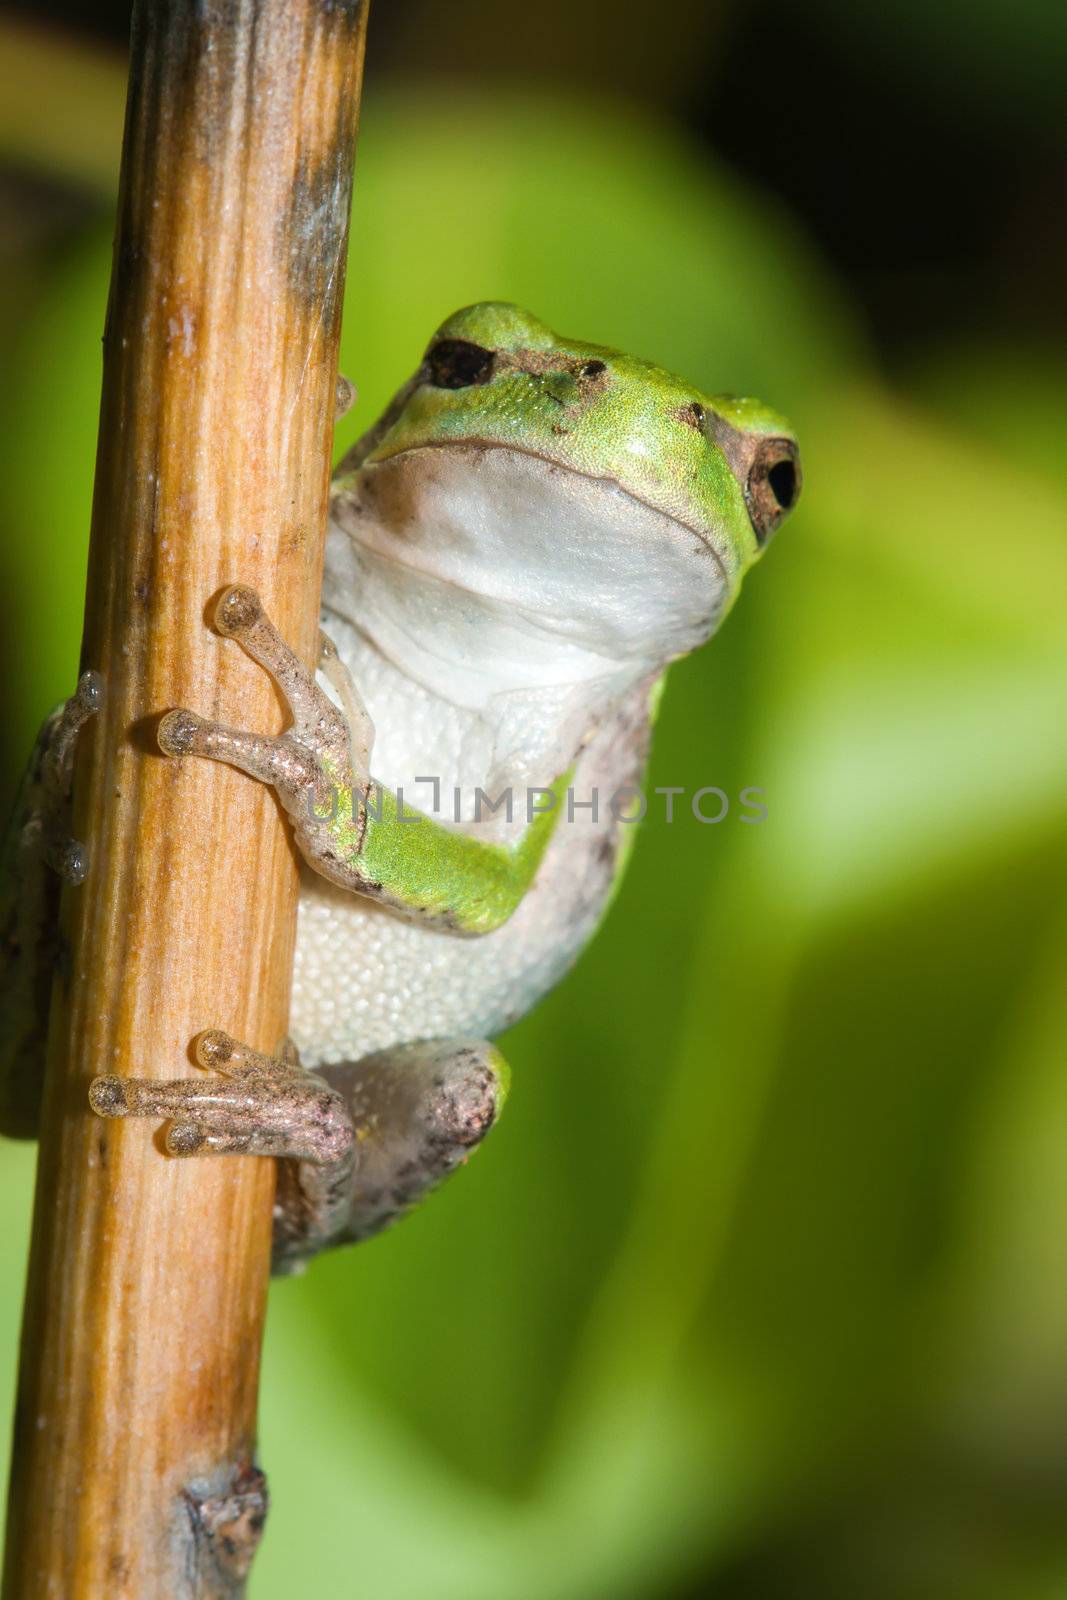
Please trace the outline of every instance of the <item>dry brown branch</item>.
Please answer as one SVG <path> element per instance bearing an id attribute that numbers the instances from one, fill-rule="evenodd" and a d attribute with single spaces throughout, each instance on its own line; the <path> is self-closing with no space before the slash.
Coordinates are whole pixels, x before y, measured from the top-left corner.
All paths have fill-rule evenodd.
<path id="1" fill-rule="evenodd" d="M 89 882 L 63 896 L 69 962 L 55 987 L 19 1388 L 4 1600 L 161 1600 L 240 1594 L 263 1516 L 265 1485 L 254 1464 L 257 1377 L 268 1268 L 274 1172 L 265 1159 L 167 1159 L 150 1124 L 101 1122 L 88 1111 L 87 1084 L 99 1072 L 190 1076 L 189 1041 L 212 1025 L 268 1049 L 285 1034 L 297 887 L 293 853 L 272 795 L 247 779 L 205 761 L 168 762 L 154 750 L 153 727 L 163 709 L 181 704 L 264 730 L 281 726 L 281 708 L 264 673 L 206 628 L 208 600 L 235 579 L 256 586 L 291 641 L 313 660 L 365 5 L 358 0 L 141 0 L 135 10 L 119 219 L 107 325 L 83 660 L 105 674 L 107 706 L 83 736 L 76 786 L 76 828 L 92 852 Z"/>

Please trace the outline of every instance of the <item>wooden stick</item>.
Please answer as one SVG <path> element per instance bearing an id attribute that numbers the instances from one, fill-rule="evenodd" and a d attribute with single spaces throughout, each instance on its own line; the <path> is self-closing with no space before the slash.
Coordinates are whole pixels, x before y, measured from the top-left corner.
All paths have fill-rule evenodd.
<path id="1" fill-rule="evenodd" d="M 275 1049 L 286 1030 L 297 877 L 292 847 L 271 793 L 213 762 L 164 760 L 153 744 L 158 715 L 175 704 L 272 732 L 283 720 L 268 677 L 205 625 L 211 597 L 233 580 L 253 585 L 305 660 L 314 660 L 350 196 L 366 0 L 140 0 L 135 9 L 118 228 L 107 324 L 83 659 L 105 675 L 106 707 L 81 736 L 74 821 L 91 854 L 88 882 L 64 895 L 63 924 L 69 952 L 55 985 L 18 1397 L 4 1600 L 159 1600 L 240 1595 L 266 1509 L 266 1482 L 254 1463 L 256 1392 L 270 1249 L 274 1164 L 248 1157 L 168 1159 L 150 1123 L 105 1123 L 89 1113 L 86 1087 L 96 1073 L 190 1076 L 190 1040 L 217 1026 L 261 1048 Z M 41 463 L 41 471 L 62 471 L 61 454 Z"/>

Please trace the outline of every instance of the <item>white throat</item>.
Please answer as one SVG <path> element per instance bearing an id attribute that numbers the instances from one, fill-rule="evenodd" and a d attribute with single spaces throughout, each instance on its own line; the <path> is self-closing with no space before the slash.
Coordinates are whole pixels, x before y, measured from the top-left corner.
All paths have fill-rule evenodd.
<path id="1" fill-rule="evenodd" d="M 635 684 L 706 638 L 726 600 L 726 582 L 718 562 L 700 538 L 605 480 L 594 479 L 518 451 L 468 445 L 410 450 L 359 472 L 356 489 L 335 493 L 324 588 L 327 621 L 377 724 L 374 773 L 391 786 L 435 771 L 445 785 L 549 783 L 570 765 L 578 748 Z"/>

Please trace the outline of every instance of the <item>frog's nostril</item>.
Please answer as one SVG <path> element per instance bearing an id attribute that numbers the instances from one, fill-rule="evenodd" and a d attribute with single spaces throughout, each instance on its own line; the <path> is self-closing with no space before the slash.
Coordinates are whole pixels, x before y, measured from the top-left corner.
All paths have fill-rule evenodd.
<path id="1" fill-rule="evenodd" d="M 690 404 L 679 406 L 669 413 L 673 418 L 700 433 L 704 432 L 707 414 L 703 405 L 699 402 L 693 400 Z"/>
<path id="2" fill-rule="evenodd" d="M 784 458 L 770 467 L 767 476 L 769 485 L 782 510 L 789 510 L 795 502 L 798 486 L 796 464 L 791 458 Z"/>

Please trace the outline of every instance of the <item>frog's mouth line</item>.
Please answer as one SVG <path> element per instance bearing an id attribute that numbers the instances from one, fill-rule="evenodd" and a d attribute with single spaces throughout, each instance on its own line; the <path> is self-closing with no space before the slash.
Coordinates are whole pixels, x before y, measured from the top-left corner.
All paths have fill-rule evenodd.
<path id="1" fill-rule="evenodd" d="M 626 488 L 611 476 L 589 472 L 539 451 L 514 443 L 503 443 L 474 436 L 459 439 L 407 445 L 375 460 L 368 459 L 361 463 L 361 470 L 373 466 L 384 466 L 410 455 L 435 451 L 447 453 L 458 450 L 475 450 L 483 453 L 496 452 L 522 456 L 541 462 L 555 472 L 610 487 L 624 499 L 648 512 L 658 515 L 692 535 L 709 553 L 718 567 L 725 593 L 728 597 L 736 585 L 736 573 L 732 578 L 725 556 L 705 531 Z"/>

